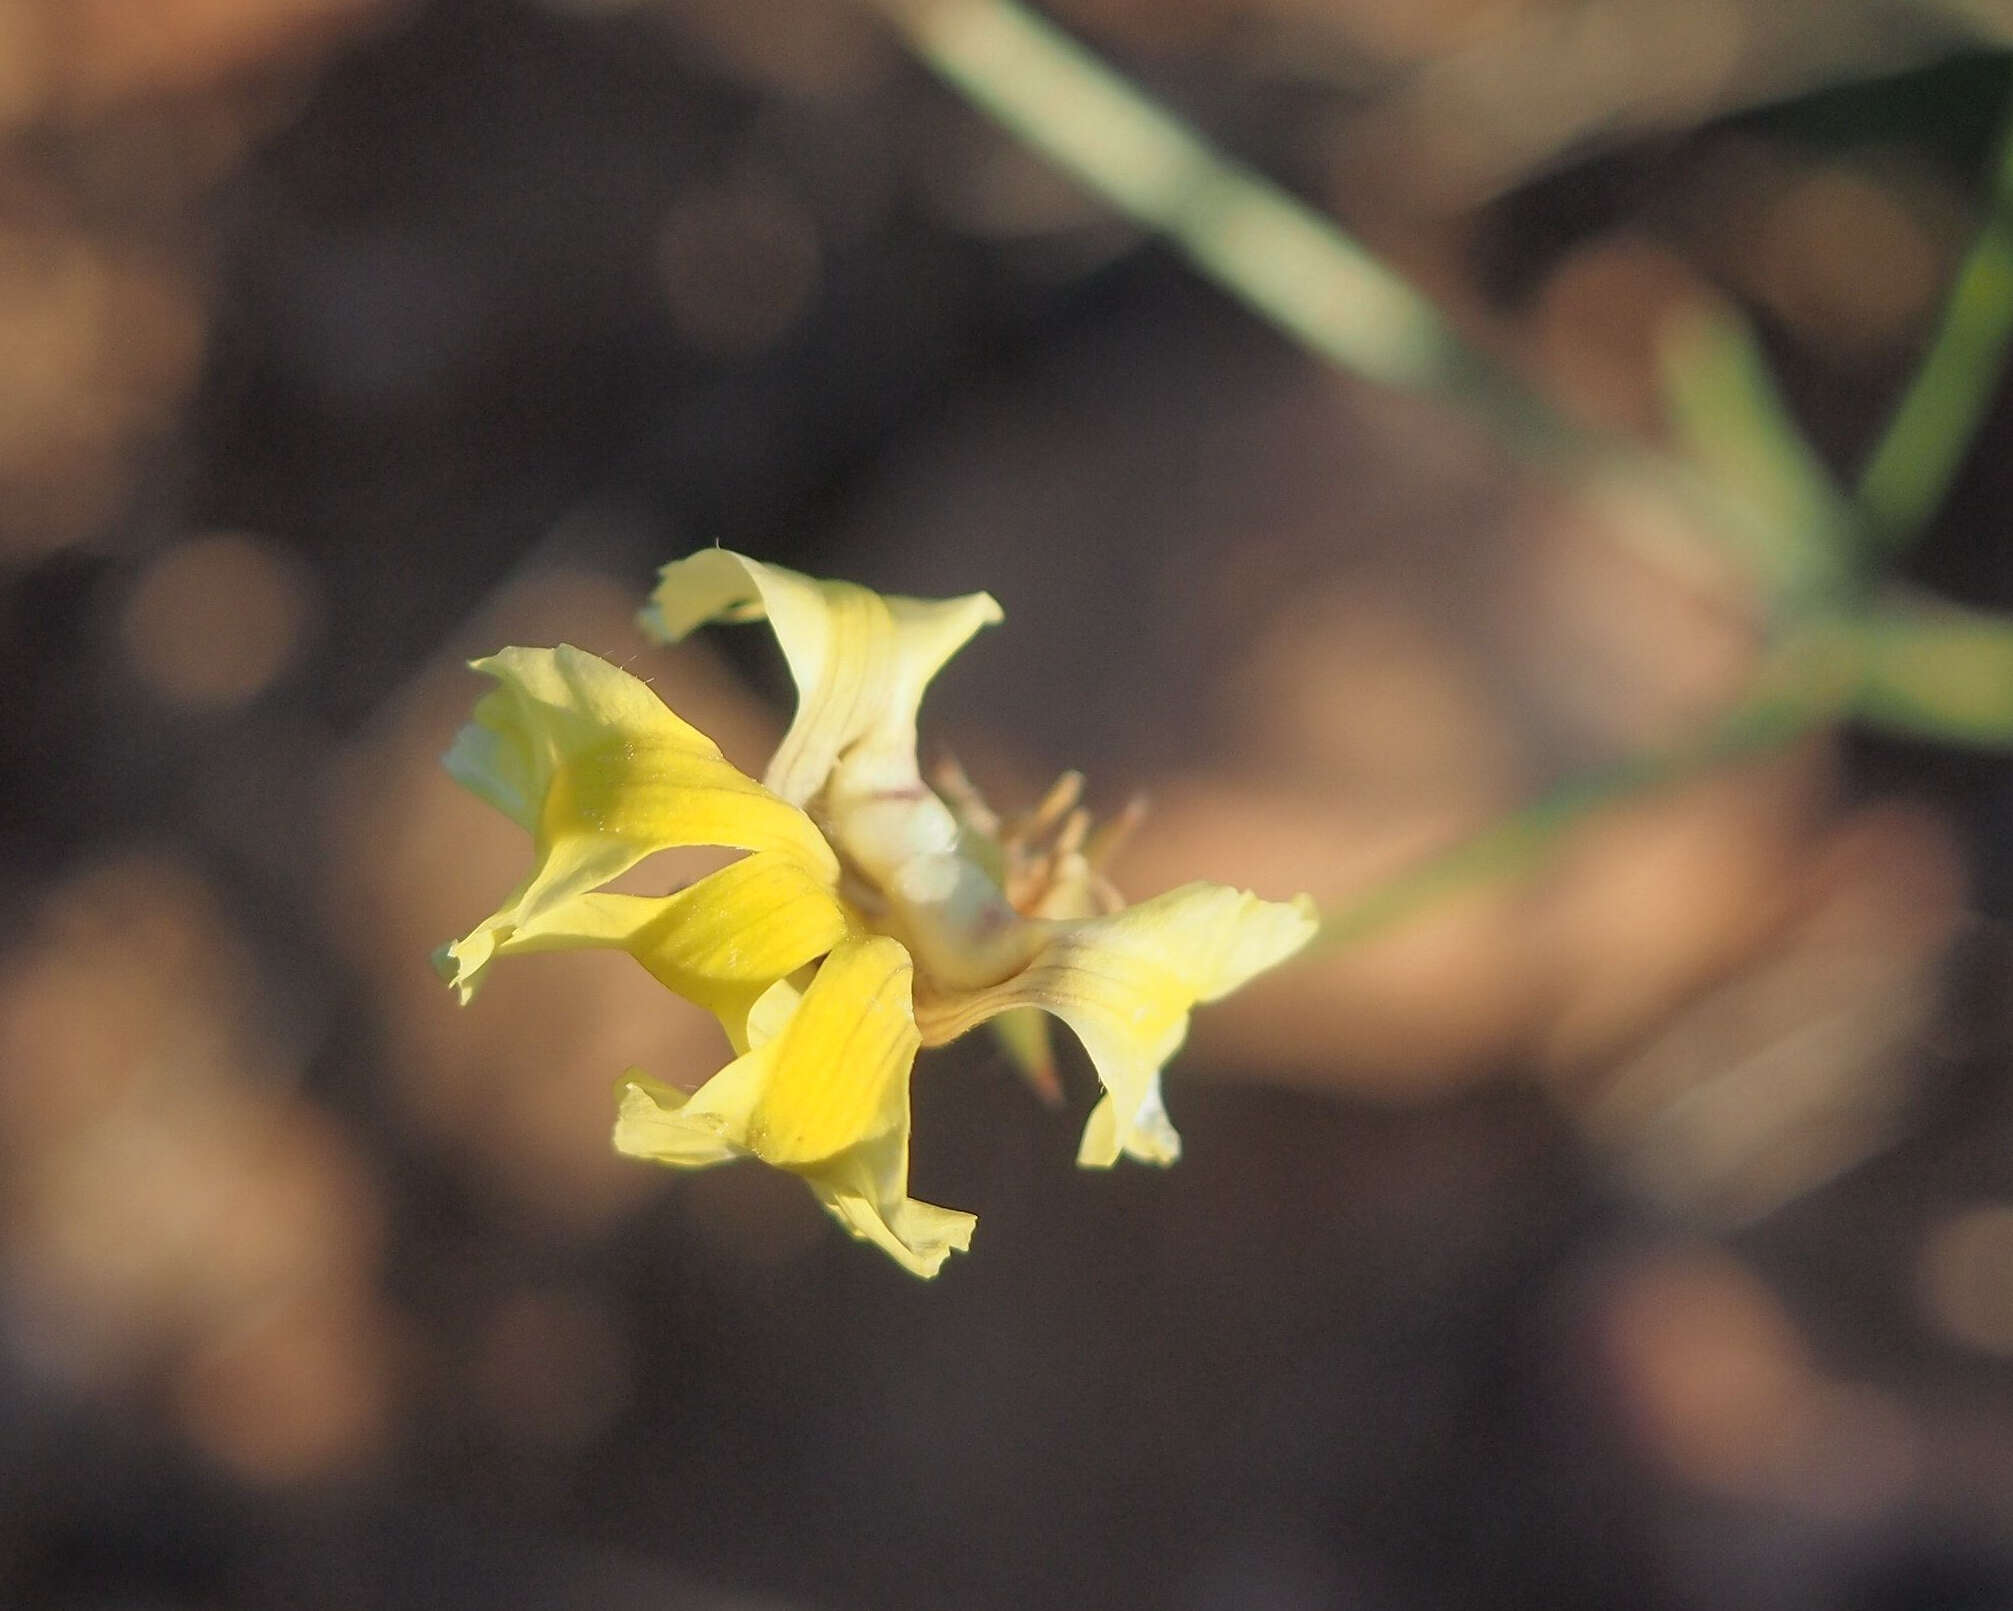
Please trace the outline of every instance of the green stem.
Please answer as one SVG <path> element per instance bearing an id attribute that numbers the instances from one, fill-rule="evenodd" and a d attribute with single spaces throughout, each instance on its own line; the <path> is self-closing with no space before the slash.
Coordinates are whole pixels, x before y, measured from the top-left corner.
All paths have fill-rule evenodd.
<path id="1" fill-rule="evenodd" d="M 1835 528 L 1782 530 L 1746 504 L 1738 489 L 1718 488 L 1683 465 L 1560 413 L 1497 358 L 1465 338 L 1439 308 L 1325 217 L 1253 170 L 1225 156 L 1064 33 L 1016 0 L 868 0 L 898 28 L 918 56 L 968 98 L 1107 202 L 1173 243 L 1200 272 L 1311 352 L 1372 383 L 1444 399 L 1477 413 L 1508 448 L 1565 479 L 1626 478 L 1667 498 L 1696 530 L 1731 550 L 1782 614 L 1833 593 L 1855 535 Z"/>
<path id="2" fill-rule="evenodd" d="M 1998 749 L 2013 747 L 2013 620 L 1940 601 L 1890 598 L 1852 622 L 1861 670 L 1853 712 L 1870 723 L 1943 743 Z"/>
<path id="3" fill-rule="evenodd" d="M 1999 381 L 2013 330 L 2013 114 L 2002 135 L 1984 222 L 1957 272 L 1932 341 L 1861 473 L 1856 491 L 1874 558 L 1901 554 L 1912 544 L 1933 516 L 1974 440 Z"/>
<path id="4" fill-rule="evenodd" d="M 1453 890 L 1534 867 L 1569 828 L 1602 807 L 1739 757 L 1774 750 L 1854 709 L 1871 719 L 1968 742 L 2013 742 L 2013 628 L 1978 618 L 1876 608 L 1852 620 L 1840 616 L 1852 550 L 1899 549 L 1924 522 L 1974 433 L 2013 329 L 2013 131 L 2000 162 L 1992 216 L 1962 268 L 1935 341 L 1848 507 L 1800 442 L 1750 342 L 1720 330 L 1679 356 L 1677 398 L 1710 481 L 1659 455 L 1574 423 L 1463 335 L 1433 303 L 1313 209 L 1219 151 L 1017 0 L 870 0 L 952 86 L 1109 203 L 1174 243 L 1202 273 L 1311 352 L 1373 383 L 1468 404 L 1515 450 L 1559 473 L 1625 475 L 1664 493 L 1746 561 L 1772 605 L 1777 645 L 1747 697 L 1696 741 L 1583 776 L 1392 879 L 1325 919 L 1319 945 L 1355 942 L 1397 924 Z"/>
<path id="5" fill-rule="evenodd" d="M 1848 633 L 1828 622 L 1816 623 L 1785 644 L 1746 697 L 1692 741 L 1664 750 L 1630 757 L 1571 779 L 1513 814 L 1498 819 L 1377 886 L 1352 903 L 1326 913 L 1314 949 L 1361 943 L 1406 921 L 1446 895 L 1467 887 L 1514 878 L 1542 866 L 1566 832 L 1595 813 L 1618 802 L 1744 758 L 1776 752 L 1834 720 L 1853 689 L 1853 646 Z"/>
<path id="6" fill-rule="evenodd" d="M 1999 749 L 2013 747 L 2013 620 L 1945 603 L 1891 595 L 1876 604 L 1844 614 L 1813 616 L 1790 634 L 1744 698 L 1696 740 L 1667 750 L 1628 758 L 1565 783 L 1517 812 L 1497 820 L 1324 916 L 1316 949 L 1361 942 L 1403 922 L 1450 893 L 1488 881 L 1506 880 L 1540 867 L 1569 828 L 1612 804 L 1746 757 L 1774 752 L 1847 715 L 1938 742 Z"/>
<path id="7" fill-rule="evenodd" d="M 967 97 L 1114 207 L 1173 242 L 1203 273 L 1307 349 L 1378 385 L 1470 400 L 1516 447 L 1541 458 L 1585 453 L 1595 438 L 1558 414 L 1495 358 L 1467 342 L 1434 304 L 1324 217 L 1255 171 L 1225 156 L 1053 25 L 1012 0 L 873 0 L 923 60 Z"/>
<path id="8" fill-rule="evenodd" d="M 1728 517 L 1747 521 L 1745 546 L 1754 570 L 1779 608 L 1793 611 L 1844 595 L 1853 581 L 1850 553 L 1861 541 L 1858 516 L 1800 432 L 1774 384 L 1766 359 L 1745 322 L 1727 313 L 1700 310 L 1669 320 L 1659 342 L 1664 393 L 1671 420 L 1690 458 L 1723 494 Z"/>

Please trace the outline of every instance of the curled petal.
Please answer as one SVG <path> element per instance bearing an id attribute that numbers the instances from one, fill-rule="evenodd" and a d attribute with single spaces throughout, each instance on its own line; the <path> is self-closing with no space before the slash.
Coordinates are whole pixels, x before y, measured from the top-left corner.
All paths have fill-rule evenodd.
<path id="1" fill-rule="evenodd" d="M 712 845 L 767 852 L 792 860 L 812 880 L 834 889 L 838 876 L 837 858 L 807 815 L 732 767 L 711 740 L 668 710 L 644 682 L 594 656 L 563 644 L 555 649 L 510 648 L 472 665 L 498 680 L 444 759 L 450 774 L 533 833 L 537 855 L 531 875 L 485 922 L 446 949 L 446 970 L 465 1001 L 493 955 L 516 933 L 559 921 L 566 905 L 665 848 Z"/>
<path id="2" fill-rule="evenodd" d="M 1106 1091 L 1085 1129 L 1078 1161 L 1087 1166 L 1109 1166 L 1121 1152 L 1146 1162 L 1167 1163 L 1177 1157 L 1181 1143 L 1161 1104 L 1160 1069 L 1185 1038 L 1192 1006 L 1217 999 L 1299 950 L 1316 932 L 1318 919 L 1308 898 L 1277 904 L 1221 885 L 1194 883 L 1108 916 L 1056 924 L 1031 962 L 1017 974 L 986 989 L 927 998 L 918 1004 L 917 1021 L 928 1044 L 939 1044 L 1012 1007 L 1037 1006 L 1064 1020 L 1083 1044 Z"/>
<path id="3" fill-rule="evenodd" d="M 708 620 L 770 619 L 798 687 L 798 712 L 767 773 L 768 784 L 786 799 L 813 806 L 837 846 L 883 901 L 879 925 L 902 939 L 926 973 L 945 984 L 967 989 L 997 982 L 1025 962 L 1039 937 L 1029 934 L 991 876 L 964 854 L 957 818 L 922 781 L 916 764 L 916 712 L 927 685 L 948 658 L 982 626 L 1001 618 L 997 603 L 985 593 L 938 601 L 883 596 L 850 583 L 818 580 L 714 548 L 665 566 L 642 625 L 656 636 L 676 639 Z"/>
<path id="4" fill-rule="evenodd" d="M 807 873 L 792 856 L 758 851 L 663 898 L 591 891 L 560 903 L 496 944 L 494 955 L 604 947 L 626 951 L 668 989 L 716 1014 L 738 1053 L 748 1049 L 751 1010 L 778 982 L 830 951 L 850 933 L 852 922 L 831 889 Z"/>
<path id="5" fill-rule="evenodd" d="M 915 1274 L 934 1275 L 950 1252 L 968 1247 L 974 1216 L 912 1200 L 907 1194 L 910 1124 L 908 1079 L 919 1040 L 911 1007 L 912 964 L 900 944 L 883 936 L 846 941 L 832 951 L 786 1020 L 752 1035 L 754 1045 L 690 1096 L 633 1075 L 624 1083 L 615 1133 L 615 1147 L 626 1154 L 673 1164 L 700 1165 L 747 1154 L 798 1174 L 849 1233 L 878 1245 Z M 754 1016 L 760 1022 L 771 1017 L 767 1000 Z"/>
<path id="6" fill-rule="evenodd" d="M 770 789 L 800 806 L 819 794 L 843 756 L 862 785 L 886 791 L 920 787 L 915 760 L 917 710 L 928 682 L 980 627 L 1002 619 L 998 603 L 984 592 L 941 601 L 885 596 L 854 584 L 817 580 L 722 549 L 708 549 L 666 566 L 640 621 L 647 633 L 674 642 L 708 621 L 770 619 L 799 694 L 798 711 L 765 776 Z"/>
<path id="7" fill-rule="evenodd" d="M 746 1156 L 746 1151 L 718 1130 L 687 1113 L 693 1094 L 652 1079 L 632 1069 L 618 1087 L 618 1111 L 614 1143 L 618 1152 L 683 1169 L 706 1167 Z"/>

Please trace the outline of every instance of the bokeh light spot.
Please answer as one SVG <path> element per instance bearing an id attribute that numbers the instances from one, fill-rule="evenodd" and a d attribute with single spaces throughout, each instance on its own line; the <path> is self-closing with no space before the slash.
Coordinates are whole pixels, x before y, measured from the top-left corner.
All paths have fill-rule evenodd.
<path id="1" fill-rule="evenodd" d="M 781 180 L 760 169 L 749 169 L 729 178 L 689 185 L 673 201 L 659 227 L 658 264 L 671 318 L 682 339 L 709 356 L 732 359 L 752 356 L 772 346 L 792 329 L 808 307 L 820 279 L 821 249 L 815 224 L 806 206 Z"/>
<path id="2" fill-rule="evenodd" d="M 1973 1349 L 2000 1355 L 2013 1355 L 2013 1203 L 1985 1202 L 1969 1206 L 1947 1217 L 1930 1232 L 1922 1251 L 1919 1272 L 1921 1300 L 1931 1322 L 1953 1340 Z"/>
<path id="3" fill-rule="evenodd" d="M 270 546 L 238 533 L 218 533 L 179 543 L 150 566 L 129 597 L 119 625 L 131 668 L 153 692 L 174 706 L 231 708 L 249 701 L 271 684 L 296 657 L 313 611 L 305 573 Z"/>
<path id="4" fill-rule="evenodd" d="M 1606 1326 L 1608 1351 L 1620 1378 L 1630 1415 L 1646 1445 L 1675 1475 L 1703 1487 L 1738 1493 L 1772 1490 L 1807 1434 L 1815 1380 L 1804 1345 L 1778 1301 L 1755 1277 L 1728 1256 L 1701 1252 L 1669 1255 L 1628 1273 L 1611 1301 Z"/>
<path id="5" fill-rule="evenodd" d="M 1762 296 L 1808 335 L 1849 353 L 1876 353 L 1908 336 L 1920 322 L 1938 289 L 1943 267 L 1937 247 L 1892 191 L 1863 175 L 1832 166 L 1812 172 L 1765 212 L 1755 249 Z"/>
<path id="6" fill-rule="evenodd" d="M 555 1450 L 585 1445 L 609 1426 L 632 1400 L 633 1363 L 618 1318 L 597 1295 L 584 1289 L 525 1287 L 506 1296 L 486 1321 L 473 1374 L 473 1385 L 491 1415 L 514 1441 Z"/>

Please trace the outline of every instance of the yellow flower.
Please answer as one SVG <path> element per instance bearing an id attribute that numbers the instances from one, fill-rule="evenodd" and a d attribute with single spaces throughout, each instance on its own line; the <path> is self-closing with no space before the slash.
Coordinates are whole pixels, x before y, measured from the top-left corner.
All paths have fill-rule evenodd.
<path id="1" fill-rule="evenodd" d="M 445 758 L 454 776 L 534 836 L 533 870 L 496 912 L 442 952 L 441 968 L 466 1001 L 493 960 L 516 952 L 597 947 L 625 950 L 669 988 L 717 1015 L 736 1057 L 691 1094 L 632 1073 L 622 1085 L 614 1143 L 623 1153 L 690 1168 L 750 1155 L 798 1174 L 844 1226 L 922 1276 L 968 1245 L 974 1217 L 908 1197 L 909 1075 L 915 1054 L 1000 1015 L 1038 1007 L 1064 1021 L 1084 1044 L 1105 1090 L 1082 1137 L 1081 1163 L 1172 1162 L 1180 1144 L 1160 1099 L 1160 1069 L 1185 1037 L 1189 1013 L 1291 955 L 1315 932 L 1307 898 L 1284 904 L 1198 882 L 1124 910 L 1095 875 L 1071 789 L 1043 818 L 1056 842 L 1032 862 L 1021 841 L 993 839 L 996 824 L 964 789 L 955 812 L 918 772 L 915 717 L 928 681 L 1000 609 L 985 593 L 939 602 L 884 596 L 711 549 L 666 566 L 642 620 L 655 636 L 674 641 L 709 620 L 770 620 L 800 694 L 797 713 L 761 784 L 743 775 L 634 676 L 576 648 L 508 649 L 473 665 L 497 681 Z M 655 897 L 613 893 L 603 887 L 661 849 L 722 845 L 748 854 L 676 893 Z"/>

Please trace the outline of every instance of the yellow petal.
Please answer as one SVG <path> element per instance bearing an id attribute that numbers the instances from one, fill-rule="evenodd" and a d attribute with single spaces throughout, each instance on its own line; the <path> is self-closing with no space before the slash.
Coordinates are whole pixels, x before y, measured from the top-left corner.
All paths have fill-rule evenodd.
<path id="1" fill-rule="evenodd" d="M 1086 1127 L 1078 1162 L 1091 1166 L 1108 1166 L 1122 1152 L 1146 1162 L 1168 1163 L 1178 1156 L 1180 1143 L 1161 1103 L 1159 1070 L 1184 1040 L 1192 1006 L 1219 998 L 1294 953 L 1311 938 L 1319 925 L 1311 900 L 1272 903 L 1224 886 L 1196 882 L 1112 915 L 1054 925 L 1046 942 L 1023 971 L 987 989 L 921 1000 L 916 1014 L 925 1041 L 937 1045 L 1014 1006 L 1040 1006 L 1066 1022 L 1085 1046 L 1106 1092 Z"/>
<path id="2" fill-rule="evenodd" d="M 830 953 L 789 1017 L 689 1097 L 632 1076 L 624 1088 L 615 1135 L 615 1147 L 626 1154 L 677 1164 L 710 1162 L 742 1152 L 797 1173 L 851 1234 L 876 1243 L 916 1274 L 933 1275 L 950 1252 L 968 1246 L 974 1217 L 913 1200 L 907 1194 L 910 1118 L 908 1080 L 918 1041 L 910 1000 L 912 965 L 900 944 L 883 936 L 844 942 Z"/>
<path id="3" fill-rule="evenodd" d="M 792 803 L 805 804 L 822 789 L 843 756 L 861 780 L 888 791 L 916 785 L 916 714 L 927 683 L 979 628 L 1002 618 L 998 604 L 985 592 L 942 601 L 886 596 L 847 582 L 820 581 L 722 549 L 708 549 L 667 565 L 641 619 L 646 632 L 673 642 L 708 621 L 770 619 L 800 696 L 796 716 L 765 777 L 770 788 Z"/>
<path id="4" fill-rule="evenodd" d="M 840 1176 L 808 1178 L 814 1194 L 852 1236 L 880 1247 L 911 1273 L 927 1278 L 935 1276 L 950 1253 L 968 1251 L 977 1217 L 967 1212 L 947 1209 L 902 1195 L 890 1198 L 870 1171 L 861 1172 L 860 1185 Z"/>
<path id="5" fill-rule="evenodd" d="M 802 992 L 787 979 L 780 979 L 763 993 L 750 1008 L 746 1028 L 749 1048 L 758 1047 L 775 1038 L 787 1025 L 802 999 Z"/>
<path id="6" fill-rule="evenodd" d="M 837 859 L 808 816 L 735 769 L 706 736 L 670 712 L 642 681 L 596 657 L 563 644 L 555 649 L 509 648 L 472 666 L 498 680 L 444 759 L 453 776 L 534 833 L 537 857 L 531 874 L 494 914 L 446 950 L 454 983 L 466 1000 L 497 947 L 520 929 L 537 929 L 568 903 L 666 848 L 712 845 L 773 852 L 796 862 L 810 878 L 831 888 L 839 877 Z"/>
<path id="7" fill-rule="evenodd" d="M 983 593 L 942 601 L 887 597 L 849 583 L 818 581 L 717 548 L 665 566 L 642 625 L 654 635 L 676 639 L 707 620 L 770 618 L 798 686 L 799 710 L 767 773 L 768 784 L 788 800 L 813 806 L 833 841 L 887 903 L 879 925 L 904 940 L 928 975 L 963 989 L 991 984 L 1023 965 L 1036 943 L 985 869 L 961 853 L 958 820 L 918 775 L 915 719 L 926 685 L 978 628 L 1001 617 L 995 600 Z"/>
<path id="8" fill-rule="evenodd" d="M 532 923 L 522 924 L 495 947 L 495 955 L 601 947 L 625 950 L 667 988 L 716 1014 L 738 1052 L 749 1049 L 749 1015 L 759 998 L 787 976 L 832 950 L 849 932 L 850 920 L 834 893 L 788 855 L 758 851 L 664 898 L 592 892 L 558 903 Z"/>
<path id="9" fill-rule="evenodd" d="M 677 1167 L 692 1168 L 705 1167 L 745 1156 L 745 1151 L 711 1126 L 693 1123 L 684 1113 L 692 1094 L 651 1079 L 632 1069 L 619 1086 L 615 1146 L 622 1153 Z"/>
<path id="10" fill-rule="evenodd" d="M 825 961 L 782 1031 L 749 1056 L 765 1061 L 759 1096 L 748 1116 L 746 1145 L 760 1157 L 777 1166 L 803 1172 L 825 1165 L 851 1150 L 900 1131 L 905 1147 L 908 1124 L 908 1076 L 919 1042 L 911 1006 L 912 966 L 902 946 L 884 937 L 871 937 L 837 947 Z"/>

